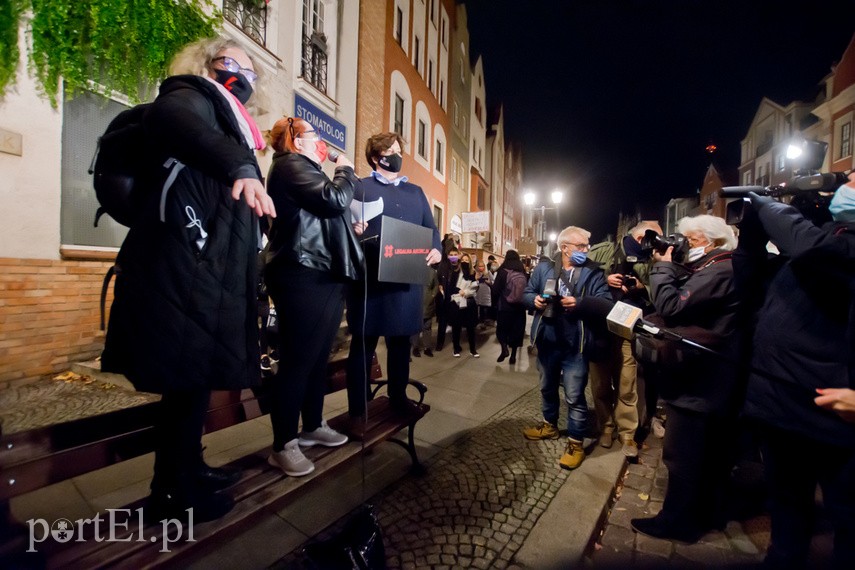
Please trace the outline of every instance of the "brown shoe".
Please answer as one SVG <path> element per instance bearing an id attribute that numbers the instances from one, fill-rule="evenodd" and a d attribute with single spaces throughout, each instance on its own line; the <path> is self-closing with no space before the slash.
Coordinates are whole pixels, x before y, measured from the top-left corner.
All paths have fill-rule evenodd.
<path id="1" fill-rule="evenodd" d="M 608 449 L 612 447 L 614 439 L 613 432 L 605 432 L 601 434 L 599 441 L 599 445 L 604 448 Z"/>
<path id="2" fill-rule="evenodd" d="M 556 439 L 559 437 L 559 430 L 556 426 L 544 420 L 540 424 L 524 429 L 523 434 L 526 439 L 533 440 Z"/>
<path id="3" fill-rule="evenodd" d="M 623 440 L 622 451 L 625 456 L 630 459 L 638 458 L 638 447 L 636 442 L 631 438 L 627 438 Z"/>
<path id="4" fill-rule="evenodd" d="M 563 469 L 570 470 L 577 468 L 585 459 L 586 455 L 582 446 L 582 442 L 568 438 L 568 440 L 565 452 L 559 460 L 560 467 Z"/>

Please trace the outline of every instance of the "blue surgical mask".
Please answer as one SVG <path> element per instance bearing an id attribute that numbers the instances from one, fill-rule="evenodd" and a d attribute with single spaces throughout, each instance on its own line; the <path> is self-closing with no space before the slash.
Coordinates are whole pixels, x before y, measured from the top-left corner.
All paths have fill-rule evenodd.
<path id="1" fill-rule="evenodd" d="M 843 184 L 834 194 L 829 205 L 829 210 L 834 221 L 851 222 L 855 221 L 855 189 L 847 184 Z"/>
<path id="2" fill-rule="evenodd" d="M 571 263 L 578 266 L 582 265 L 586 262 L 587 258 L 587 253 L 580 251 L 572 251 L 570 258 Z"/>

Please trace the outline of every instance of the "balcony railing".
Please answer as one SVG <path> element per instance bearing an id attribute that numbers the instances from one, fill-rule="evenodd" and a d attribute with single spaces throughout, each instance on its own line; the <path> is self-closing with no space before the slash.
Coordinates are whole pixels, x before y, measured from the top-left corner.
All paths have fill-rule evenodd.
<path id="1" fill-rule="evenodd" d="M 240 29 L 257 43 L 262 46 L 266 46 L 267 10 L 267 3 L 263 0 L 224 0 L 223 5 L 223 14 L 226 20 L 230 22 Z"/>
<path id="2" fill-rule="evenodd" d="M 323 93 L 327 93 L 327 48 L 325 38 L 322 34 L 314 33 L 310 36 L 304 35 L 302 45 L 302 65 L 301 74 L 304 80 L 311 84 Z"/>

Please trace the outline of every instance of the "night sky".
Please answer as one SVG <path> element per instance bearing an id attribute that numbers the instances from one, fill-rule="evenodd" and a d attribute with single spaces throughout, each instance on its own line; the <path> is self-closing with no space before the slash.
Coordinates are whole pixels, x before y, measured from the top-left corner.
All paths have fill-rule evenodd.
<path id="1" fill-rule="evenodd" d="M 524 184 L 548 200 L 548 192 L 557 187 L 565 189 L 565 203 L 560 210 L 562 227 L 573 223 L 592 230 L 592 243 L 615 231 L 619 211 L 660 219 L 665 204 L 671 197 L 692 196 L 700 187 L 711 157 L 703 150 L 712 141 L 719 149 L 712 159 L 724 175 L 726 184 L 738 184 L 736 169 L 740 161 L 740 145 L 764 95 L 783 106 L 795 100 L 814 100 L 819 82 L 842 55 L 855 30 L 855 0 L 820 0 L 798 4 L 777 1 L 623 0 L 466 0 L 472 53 L 483 55 L 488 105 L 504 104 L 506 140 L 520 144 L 523 154 Z"/>

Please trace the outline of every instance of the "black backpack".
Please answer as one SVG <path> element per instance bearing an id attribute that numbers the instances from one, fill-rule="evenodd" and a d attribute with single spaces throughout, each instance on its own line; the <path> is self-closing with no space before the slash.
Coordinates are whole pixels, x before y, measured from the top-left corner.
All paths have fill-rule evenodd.
<path id="1" fill-rule="evenodd" d="M 89 172 L 93 177 L 93 184 L 100 207 L 96 211 L 94 226 L 97 227 L 100 217 L 106 213 L 120 224 L 131 227 L 138 214 L 143 182 L 147 175 L 146 170 L 152 165 L 141 120 L 150 103 L 143 103 L 135 106 L 120 113 L 111 121 L 103 135 L 99 139 Z"/>

